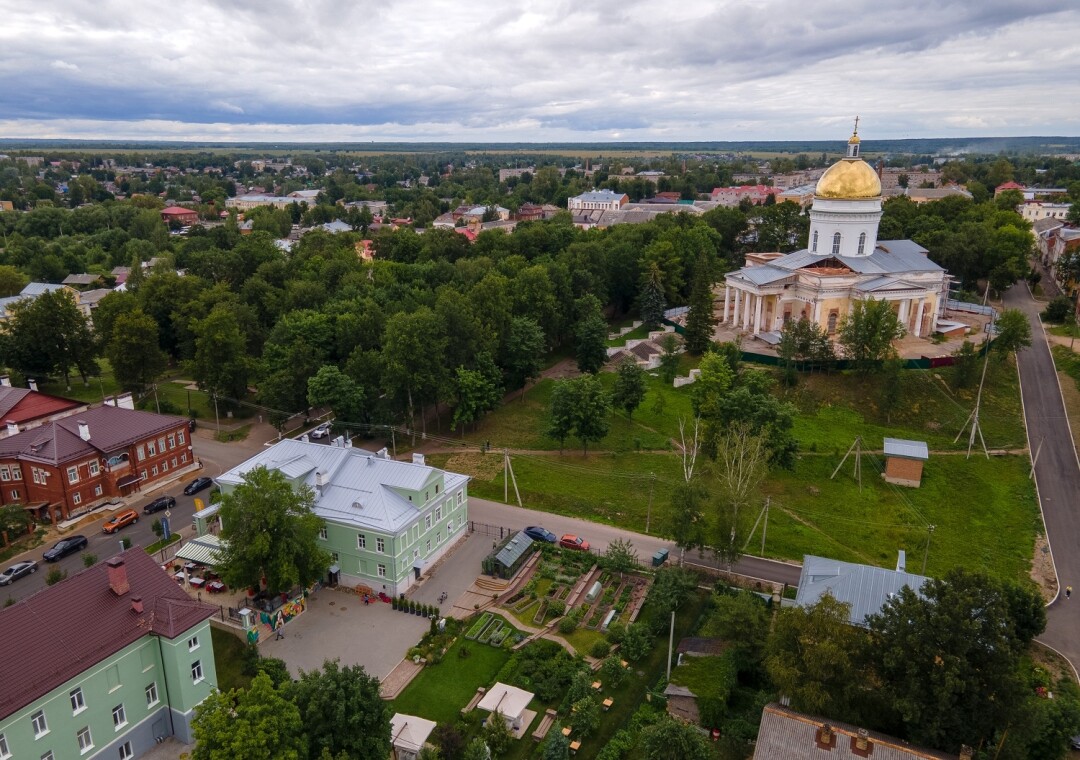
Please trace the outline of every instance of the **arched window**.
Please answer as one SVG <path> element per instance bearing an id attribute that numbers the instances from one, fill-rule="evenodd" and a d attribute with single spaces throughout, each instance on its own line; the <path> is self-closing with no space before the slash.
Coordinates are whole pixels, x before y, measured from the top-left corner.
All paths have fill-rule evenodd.
<path id="1" fill-rule="evenodd" d="M 813 231 L 812 244 L 812 249 L 811 247 L 812 252 L 817 252 L 818 246 L 818 242 L 819 234 L 817 230 Z"/>
<path id="2" fill-rule="evenodd" d="M 860 234 L 857 253 L 860 255 L 864 254 L 865 245 L 866 241 L 866 233 L 864 232 Z"/>
<path id="3" fill-rule="evenodd" d="M 840 251 L 841 235 L 839 232 L 835 232 L 833 237 L 832 250 L 832 255 L 839 255 Z"/>

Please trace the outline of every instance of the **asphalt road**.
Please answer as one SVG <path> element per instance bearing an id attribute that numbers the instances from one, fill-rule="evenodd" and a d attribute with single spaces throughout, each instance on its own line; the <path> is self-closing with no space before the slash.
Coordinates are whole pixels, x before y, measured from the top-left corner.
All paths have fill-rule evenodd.
<path id="1" fill-rule="evenodd" d="M 1004 306 L 1023 310 L 1032 325 L 1033 345 L 1017 354 L 1029 444 L 1033 452 L 1040 450 L 1034 471 L 1047 534 L 1061 587 L 1080 586 L 1080 515 L 1076 509 L 1077 495 L 1080 491 L 1080 469 L 1053 362 L 1039 315 L 1042 306 L 1034 301 L 1025 285 L 1019 284 L 1009 289 L 1004 296 Z M 1069 601 L 1060 593 L 1048 608 L 1047 630 L 1039 639 L 1067 657 L 1075 669 L 1080 662 L 1080 597 Z"/>

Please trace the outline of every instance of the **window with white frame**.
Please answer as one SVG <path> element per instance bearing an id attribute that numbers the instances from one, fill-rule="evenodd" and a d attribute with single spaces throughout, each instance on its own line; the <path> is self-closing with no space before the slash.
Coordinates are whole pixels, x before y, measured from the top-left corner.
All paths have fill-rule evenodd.
<path id="1" fill-rule="evenodd" d="M 176 444 L 175 434 L 170 434 L 167 436 L 168 442 L 168 447 L 170 450 L 175 448 Z"/>
<path id="2" fill-rule="evenodd" d="M 365 534 L 359 533 L 357 535 L 357 543 L 358 549 L 366 549 L 366 538 Z"/>
<path id="3" fill-rule="evenodd" d="M 858 245 L 858 254 L 862 255 L 864 252 L 866 240 L 866 233 L 864 232 L 860 234 Z"/>
<path id="4" fill-rule="evenodd" d="M 14 489 L 12 489 L 10 493 L 12 500 L 16 500 L 20 499 L 20 494 L 18 490 Z"/>
<path id="5" fill-rule="evenodd" d="M 327 527 L 323 526 L 319 528 L 318 538 L 321 540 L 327 540 Z"/>
<path id="6" fill-rule="evenodd" d="M 156 680 L 145 687 L 146 704 L 148 708 L 152 707 L 158 703 L 159 699 L 156 684 Z"/>
<path id="7" fill-rule="evenodd" d="M 126 716 L 126 712 L 123 704 L 121 703 L 113 708 L 112 713 L 114 728 L 118 730 L 127 724 Z"/>
<path id="8" fill-rule="evenodd" d="M 91 733 L 89 727 L 87 726 L 80 729 L 77 733 L 77 739 L 80 753 L 85 753 L 93 748 L 93 743 Z"/>
<path id="9" fill-rule="evenodd" d="M 178 461 L 176 457 L 172 457 L 171 464 L 174 469 L 178 466 Z"/>
<path id="10" fill-rule="evenodd" d="M 201 661 L 197 660 L 191 664 L 191 674 L 193 683 L 199 683 L 204 679 Z"/>
<path id="11" fill-rule="evenodd" d="M 94 490 L 95 496 L 102 496 L 103 492 L 103 488 L 102 485 L 98 484 L 99 485 L 96 485 Z"/>
<path id="12" fill-rule="evenodd" d="M 37 467 L 31 467 L 32 481 L 36 484 L 40 484 L 42 483 L 40 471 Z"/>
<path id="13" fill-rule="evenodd" d="M 463 503 L 463 491 L 459 490 L 457 493 L 456 501 L 459 506 Z"/>
<path id="14" fill-rule="evenodd" d="M 144 460 L 146 458 L 146 454 L 145 447 L 141 444 L 137 446 L 137 460 L 140 461 Z"/>
<path id="15" fill-rule="evenodd" d="M 376 537 L 376 551 L 379 553 L 385 553 L 385 540 L 381 537 Z"/>
<path id="16" fill-rule="evenodd" d="M 5 734 L 0 734 L 0 760 L 6 760 L 12 756 L 8 744 Z"/>
<path id="17" fill-rule="evenodd" d="M 832 251 L 832 255 L 839 255 L 840 251 L 841 239 L 841 233 L 837 232 L 833 234 Z"/>
<path id="18" fill-rule="evenodd" d="M 194 636 L 189 639 L 187 643 L 189 651 L 194 651 L 200 647 L 200 642 L 198 636 Z"/>
<path id="19" fill-rule="evenodd" d="M 132 746 L 130 741 L 128 741 L 119 746 L 119 756 L 120 760 L 131 760 L 134 756 Z"/>
<path id="20" fill-rule="evenodd" d="M 72 495 L 72 500 L 73 504 L 77 505 L 81 503 L 81 492 L 74 492 Z"/>
<path id="21" fill-rule="evenodd" d="M 166 438 L 163 436 L 158 439 L 158 448 L 163 455 L 166 451 Z"/>
<path id="22" fill-rule="evenodd" d="M 425 530 L 429 530 L 432 526 L 432 518 L 430 514 L 425 516 Z"/>
<path id="23" fill-rule="evenodd" d="M 48 750 L 40 756 L 40 760 L 54 760 L 54 755 L 52 750 Z"/>
<path id="24" fill-rule="evenodd" d="M 451 520 L 449 521 L 448 521 L 446 526 L 447 528 L 447 532 L 448 536 L 452 533 L 453 529 L 453 521 Z"/>
<path id="25" fill-rule="evenodd" d="M 86 708 L 83 693 L 81 688 L 77 688 L 70 692 L 69 697 L 72 709 L 74 714 L 77 714 Z"/>
<path id="26" fill-rule="evenodd" d="M 431 541 L 429 538 L 426 542 L 425 549 L 425 554 L 430 554 L 431 550 Z"/>
<path id="27" fill-rule="evenodd" d="M 442 542 L 442 535 L 441 531 L 438 531 L 436 537 L 436 545 L 437 545 Z"/>
<path id="28" fill-rule="evenodd" d="M 168 471 L 169 467 L 169 465 L 168 461 L 163 461 L 161 465 L 161 468 L 163 473 Z"/>
<path id="29" fill-rule="evenodd" d="M 22 481 L 22 472 L 20 466 L 12 466 L 12 475 L 14 480 L 18 481 Z"/>
<path id="30" fill-rule="evenodd" d="M 152 476 L 156 477 L 159 473 L 159 469 L 157 465 L 156 464 L 152 466 L 151 470 Z"/>
<path id="31" fill-rule="evenodd" d="M 67 468 L 67 476 L 70 483 L 76 483 L 79 479 L 77 466 L 72 466 Z"/>
<path id="32" fill-rule="evenodd" d="M 815 230 L 812 237 L 812 241 L 811 252 L 817 252 L 819 233 L 817 230 Z"/>
<path id="33" fill-rule="evenodd" d="M 185 443 L 185 433 L 182 431 L 178 431 L 177 435 L 178 437 L 178 441 L 179 445 L 184 445 Z"/>
<path id="34" fill-rule="evenodd" d="M 381 563 L 377 565 L 377 575 L 380 577 L 386 577 L 386 565 Z"/>
<path id="35" fill-rule="evenodd" d="M 435 515 L 434 513 L 435 520 L 441 520 L 442 514 L 442 510 L 441 506 L 439 506 L 435 508 Z"/>
<path id="36" fill-rule="evenodd" d="M 10 471 L 8 465 L 0 466 L 0 481 L 9 481 L 11 476 L 10 475 Z"/>
<path id="37" fill-rule="evenodd" d="M 43 710 L 39 710 L 31 716 L 32 727 L 36 739 L 48 733 L 48 727 L 46 718 Z"/>
<path id="38" fill-rule="evenodd" d="M 187 453 L 182 453 L 180 459 L 181 463 L 186 463 L 187 461 Z"/>
<path id="39" fill-rule="evenodd" d="M 336 564 L 340 562 L 340 557 L 338 553 L 336 552 L 331 552 L 331 560 L 332 564 Z"/>
<path id="40" fill-rule="evenodd" d="M 155 456 L 157 452 L 156 441 L 151 440 L 146 443 L 148 457 L 149 456 Z"/>
<path id="41" fill-rule="evenodd" d="M 90 476 L 98 476 L 100 473 L 100 465 L 97 459 L 93 459 L 88 464 L 88 469 Z"/>

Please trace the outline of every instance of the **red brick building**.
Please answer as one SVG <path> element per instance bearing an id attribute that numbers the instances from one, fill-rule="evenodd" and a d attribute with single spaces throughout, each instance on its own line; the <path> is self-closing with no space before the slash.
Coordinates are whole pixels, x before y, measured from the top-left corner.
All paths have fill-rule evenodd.
<path id="1" fill-rule="evenodd" d="M 128 495 L 195 462 L 186 419 L 111 406 L 104 406 L 85 410 L 74 416 L 48 422 L 39 427 L 0 440 L 0 504 L 20 504 L 33 511 L 37 519 L 58 522 L 87 511 L 103 499 Z"/>
<path id="2" fill-rule="evenodd" d="M 16 388 L 4 384 L 4 377 L 0 380 L 0 439 L 41 425 L 49 421 L 73 415 L 86 409 L 88 404 L 47 394 L 24 388 Z"/>
<path id="3" fill-rule="evenodd" d="M 162 209 L 161 214 L 163 221 L 167 224 L 174 221 L 180 224 L 185 225 L 194 224 L 198 222 L 198 212 L 193 209 L 175 206 L 171 206 L 166 208 Z"/>

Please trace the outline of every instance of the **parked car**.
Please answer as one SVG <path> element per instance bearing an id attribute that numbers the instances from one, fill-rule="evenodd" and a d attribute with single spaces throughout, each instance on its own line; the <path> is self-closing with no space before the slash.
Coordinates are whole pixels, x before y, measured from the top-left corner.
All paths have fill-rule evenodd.
<path id="1" fill-rule="evenodd" d="M 103 532 L 107 534 L 112 534 L 129 525 L 137 523 L 139 515 L 137 511 L 133 509 L 127 509 L 118 513 L 103 524 Z"/>
<path id="2" fill-rule="evenodd" d="M 325 422 L 310 431 L 309 437 L 313 439 L 320 439 L 328 436 L 331 431 L 331 423 Z"/>
<path id="3" fill-rule="evenodd" d="M 62 539 L 44 553 L 43 559 L 48 562 L 55 562 L 66 556 L 79 550 L 84 549 L 88 546 L 88 541 L 86 537 L 82 535 L 76 535 Z"/>
<path id="4" fill-rule="evenodd" d="M 192 481 L 184 488 L 183 493 L 186 495 L 192 495 L 211 486 L 213 482 L 211 478 L 203 476 L 197 478 Z"/>
<path id="5" fill-rule="evenodd" d="M 581 537 L 571 534 L 564 534 L 559 541 L 559 545 L 564 548 L 576 550 L 587 551 L 590 549 L 590 544 Z"/>
<path id="6" fill-rule="evenodd" d="M 534 540 L 550 543 L 557 543 L 558 537 L 553 533 L 540 526 L 530 526 L 524 529 L 525 534 Z"/>
<path id="7" fill-rule="evenodd" d="M 161 496 L 146 505 L 143 509 L 144 514 L 152 514 L 161 511 L 175 508 L 176 504 L 175 498 L 170 496 Z"/>
<path id="8" fill-rule="evenodd" d="M 37 571 L 37 562 L 31 560 L 19 561 L 0 573 L 0 586 L 10 585 L 13 581 Z"/>

